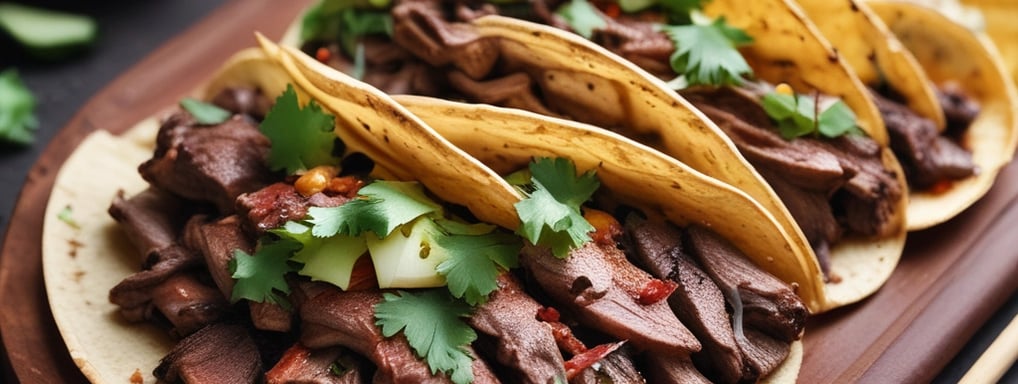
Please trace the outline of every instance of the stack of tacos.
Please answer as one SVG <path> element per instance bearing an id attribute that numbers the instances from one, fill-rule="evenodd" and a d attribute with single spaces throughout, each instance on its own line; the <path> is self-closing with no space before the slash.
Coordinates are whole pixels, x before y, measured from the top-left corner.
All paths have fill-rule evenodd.
<path id="1" fill-rule="evenodd" d="M 96 263 L 92 272 L 125 278 L 108 293 L 120 316 L 101 322 L 111 332 L 144 340 L 101 367 L 80 358 L 86 376 L 101 382 L 138 367 L 167 382 L 299 382 L 794 382 L 802 357 L 800 340 L 806 316 L 855 302 L 878 290 L 898 262 L 908 229 L 921 229 L 949 219 L 983 195 L 1015 151 L 1014 91 L 990 48 L 938 18 L 898 2 L 842 3 L 716 0 L 679 9 L 673 1 L 565 2 L 323 2 L 308 11 L 279 47 L 259 36 L 261 47 L 239 53 L 202 89 L 202 101 L 188 100 L 174 114 L 144 123 L 131 137 L 153 135 L 154 153 L 138 167 L 145 182 L 116 169 L 128 191 L 114 195 L 110 213 L 134 248 L 135 260 Z M 953 179 L 915 177 L 925 152 L 907 153 L 887 128 L 898 115 L 924 119 L 923 143 L 948 147 L 948 169 L 968 160 L 972 164 Z M 956 118 L 939 101 L 976 102 L 957 138 L 936 135 Z M 74 184 L 73 168 L 105 166 L 87 153 L 72 158 L 56 184 Z M 152 323 L 171 336 L 147 339 L 120 324 L 123 320 Z M 95 136 L 80 151 L 99 151 L 134 140 Z M 827 28 L 850 28 L 871 46 L 814 26 L 806 11 Z M 124 254 L 123 238 L 116 237 L 87 252 Z M 108 231 L 109 221 L 89 223 L 88 233 Z M 62 332 L 73 335 L 73 326 L 57 315 Z M 958 88 L 939 100 L 936 95 L 954 81 Z M 141 270 L 124 277 L 124 264 L 140 265 Z M 95 189 L 102 196 L 118 183 Z M 707 69 L 716 58 L 723 70 Z M 65 198 L 95 199 L 90 193 Z"/>
<path id="2" fill-rule="evenodd" d="M 594 127 L 517 111 L 450 103 L 436 99 L 393 99 L 298 52 L 263 41 L 263 49 L 240 52 L 206 86 L 202 102 L 190 100 L 160 122 L 157 133 L 150 122 L 131 135 L 155 135 L 154 152 L 138 169 L 147 183 L 127 182 L 131 192 L 115 195 L 109 212 L 125 233 L 89 248 L 112 259 L 92 266 L 88 274 L 104 274 L 130 262 L 142 267 L 110 290 L 110 299 L 121 311 L 102 326 L 131 340 L 115 369 L 90 364 L 106 351 L 78 350 L 86 375 L 99 382 L 151 369 L 160 381 L 221 382 L 328 380 L 399 382 L 731 382 L 793 382 L 802 359 L 800 340 L 808 309 L 791 286 L 771 274 L 811 278 L 794 251 L 797 246 L 767 210 L 745 193 L 636 142 Z M 88 141 L 68 164 L 103 157 L 91 152 L 124 140 L 101 135 Z M 151 340 L 122 321 L 152 323 L 173 337 Z M 138 176 L 116 173 L 105 188 L 72 197 L 81 203 Z M 88 222 L 89 231 L 106 231 L 110 222 Z M 57 186 L 75 182 L 73 173 L 62 172 Z M 74 335 L 74 325 L 59 321 L 64 334 Z M 561 209 L 546 198 L 568 201 Z M 491 123 L 482 129 L 471 126 L 479 120 Z M 136 248 L 125 256 L 124 240 Z M 558 195 L 579 188 L 579 195 Z"/>
<path id="3" fill-rule="evenodd" d="M 933 79 L 937 61 L 916 59 L 864 4 L 784 1 L 744 2 L 718 0 L 689 3 L 694 9 L 677 9 L 675 3 L 648 1 L 586 1 L 503 3 L 386 2 L 382 4 L 356 5 L 325 1 L 309 11 L 283 42 L 298 46 L 324 63 L 357 75 L 388 92 L 415 94 L 523 109 L 604 127 L 651 146 L 711 176 L 745 191 L 767 208 L 795 242 L 805 245 L 800 256 L 822 283 L 800 291 L 816 313 L 858 301 L 877 290 L 893 271 L 904 245 L 906 230 L 922 229 L 952 218 L 983 195 L 1014 151 L 1014 131 L 1012 87 L 1004 82 L 984 85 L 994 94 L 983 98 L 943 77 Z M 940 103 L 954 100 L 949 116 L 970 115 L 953 126 L 969 126 L 955 137 L 940 135 L 948 121 Z M 387 21 L 388 29 L 366 30 L 341 21 L 366 15 Z M 993 51 L 970 49 L 968 54 L 994 62 Z M 993 79 L 1003 74 L 991 65 L 979 65 Z M 902 126 L 921 126 L 921 130 L 902 133 Z M 884 119 L 895 128 L 890 138 Z"/>

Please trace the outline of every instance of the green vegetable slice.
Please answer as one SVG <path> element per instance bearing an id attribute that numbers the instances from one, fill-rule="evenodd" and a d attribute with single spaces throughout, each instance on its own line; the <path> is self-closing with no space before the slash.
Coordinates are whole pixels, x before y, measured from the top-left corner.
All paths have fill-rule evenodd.
<path id="1" fill-rule="evenodd" d="M 56 60 L 78 52 L 92 45 L 97 35 L 97 26 L 95 21 L 89 16 L 54 11 L 12 3 L 0 3 L 0 29 L 6 30 L 11 36 L 25 47 L 30 54 L 43 59 Z"/>

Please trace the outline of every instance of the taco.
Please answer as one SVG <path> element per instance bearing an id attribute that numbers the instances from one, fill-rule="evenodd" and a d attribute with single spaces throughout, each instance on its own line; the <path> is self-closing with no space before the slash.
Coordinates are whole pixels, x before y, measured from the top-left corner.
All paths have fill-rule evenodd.
<path id="1" fill-rule="evenodd" d="M 150 370 L 162 381 L 231 382 L 325 380 L 404 382 L 535 382 L 639 379 L 644 373 L 662 379 L 748 381 L 793 382 L 801 362 L 801 336 L 807 309 L 789 286 L 742 258 L 743 252 L 763 262 L 765 268 L 802 268 L 784 255 L 792 246 L 768 214 L 746 195 L 667 158 L 613 136 L 602 138 L 597 146 L 613 152 L 601 195 L 651 215 L 626 222 L 630 227 L 650 227 L 662 234 L 632 240 L 633 248 L 677 252 L 653 242 L 676 242 L 678 230 L 654 214 L 662 211 L 677 224 L 701 225 L 686 237 L 707 245 L 694 255 L 705 268 L 696 276 L 699 284 L 714 280 L 710 318 L 721 321 L 699 325 L 711 336 L 728 335 L 727 342 L 702 341 L 682 325 L 666 300 L 680 284 L 656 278 L 627 262 L 615 243 L 621 227 L 611 215 L 585 208 L 585 217 L 568 216 L 582 231 L 565 234 L 562 228 L 537 228 L 533 238 L 514 207 L 525 200 L 521 192 L 491 170 L 446 141 L 420 119 L 380 92 L 335 72 L 308 70 L 309 58 L 265 43 L 265 51 L 245 51 L 234 57 L 203 91 L 205 102 L 188 100 L 156 128 L 150 122 L 127 138 L 91 137 L 57 178 L 58 191 L 73 191 L 77 175 L 131 168 L 113 154 L 120 145 L 152 156 L 139 167 L 144 182 L 131 172 L 117 174 L 83 193 L 58 193 L 49 207 L 94 205 L 94 198 L 112 198 L 110 213 L 127 236 L 110 233 L 111 219 L 82 221 L 82 230 L 106 239 L 81 250 L 83 275 L 103 276 L 133 264 L 143 270 L 112 277 L 121 280 L 108 293 L 118 315 L 86 320 L 99 324 L 83 333 L 77 314 L 53 308 L 57 322 L 88 378 L 100 383 Z M 540 267 L 514 269 L 518 251 L 522 262 L 543 266 L 590 262 L 607 268 L 581 269 L 565 290 L 577 289 L 592 310 L 586 313 L 554 298 L 563 293 L 531 282 Z M 625 191 L 635 183 L 671 186 L 649 198 Z M 114 353 L 79 340 L 112 336 L 121 343 Z M 148 333 L 135 334 L 124 322 L 150 321 Z M 716 213 L 699 204 L 708 199 L 727 201 Z M 155 151 L 135 139 L 153 135 Z M 542 134 L 552 138 L 568 134 L 549 129 Z M 122 178 L 132 193 L 116 192 Z M 735 221 L 720 212 L 747 214 Z M 528 234 L 524 244 L 509 229 Z M 727 365 L 716 363 L 715 356 L 727 356 Z M 626 229 L 634 239 L 642 230 Z M 564 250 L 569 258 L 552 257 Z"/>
<path id="2" fill-rule="evenodd" d="M 929 18 L 919 6 L 890 2 L 839 2 L 800 0 L 801 5 L 837 48 L 839 56 L 848 61 L 873 94 L 882 114 L 890 136 L 890 145 L 905 170 L 910 192 L 907 220 L 909 230 L 924 229 L 948 220 L 964 210 L 985 194 L 993 184 L 998 172 L 1013 156 L 1016 132 L 1014 110 L 1007 105 L 1014 105 L 1014 91 L 992 47 L 972 34 L 968 34 L 957 26 L 945 31 L 950 22 L 944 17 L 933 19 L 923 25 L 899 26 L 890 31 L 880 17 L 888 18 L 893 11 L 909 15 L 905 18 Z M 951 52 L 935 58 L 931 56 L 933 40 L 940 47 Z M 928 33 L 918 42 L 920 28 Z M 881 8 L 879 18 L 870 7 Z M 914 53 L 927 55 L 917 58 Z"/>
<path id="3" fill-rule="evenodd" d="M 677 45 L 662 28 L 667 21 L 659 6 L 630 15 L 622 11 L 635 2 L 584 2 L 538 2 L 495 4 L 420 2 L 397 2 L 382 8 L 349 6 L 340 8 L 328 0 L 309 10 L 287 40 L 335 68 L 360 75 L 362 79 L 390 93 L 407 93 L 525 109 L 542 114 L 573 119 L 612 130 L 658 149 L 706 174 L 742 190 L 764 205 L 800 247 L 793 251 L 823 284 L 800 292 L 815 313 L 854 302 L 877 290 L 891 274 L 904 246 L 906 201 L 902 170 L 886 146 L 887 138 L 880 115 L 864 86 L 798 9 L 782 1 L 739 3 L 718 0 L 685 14 L 694 20 L 695 29 L 670 30 L 676 37 L 691 33 L 709 41 L 730 32 L 734 36 L 756 36 L 750 46 L 709 51 L 712 57 L 726 57 L 717 68 L 708 68 L 681 58 L 670 62 Z M 836 132 L 865 132 L 831 140 L 843 149 L 807 144 L 813 140 L 784 140 L 771 132 L 765 142 L 778 149 L 742 148 L 760 138 L 739 139 L 726 121 L 755 118 L 770 128 L 776 126 L 760 104 L 764 96 L 776 93 L 771 85 L 743 80 L 747 73 L 729 70 L 730 64 L 744 59 L 757 77 L 775 83 L 784 83 L 811 96 L 777 96 L 791 100 L 791 116 L 811 123 L 819 113 L 806 105 L 843 104 L 833 112 Z M 662 80 L 676 78 L 672 65 L 688 67 L 684 83 L 719 81 L 724 84 L 743 83 L 746 87 L 687 87 L 681 96 Z M 344 20 L 365 18 L 385 19 L 389 29 L 378 31 L 360 29 Z M 803 194 L 792 180 L 773 180 L 777 176 L 795 173 L 814 184 Z M 799 167 L 797 158 L 819 151 L 823 160 Z M 574 30 L 608 46 L 611 51 L 554 27 Z M 688 54 L 703 58 L 709 47 L 699 44 Z M 497 16 L 492 13 L 518 16 L 555 27 Z M 743 105 L 750 116 L 726 113 Z M 778 162 L 777 168 L 763 169 L 759 161 Z M 857 161 L 860 153 L 867 165 L 843 165 Z M 727 104 L 709 108 L 714 99 Z"/>
<path id="4" fill-rule="evenodd" d="M 919 63 L 929 80 L 941 94 L 942 104 L 953 106 L 944 108 L 948 127 L 944 132 L 972 153 L 972 160 L 977 170 L 977 175 L 951 183 L 946 191 L 936 190 L 912 193 L 909 209 L 909 222 L 932 225 L 943 221 L 960 212 L 983 196 L 992 186 L 997 174 L 1013 157 L 1018 137 L 1018 118 L 1016 110 L 1018 94 L 997 50 L 986 37 L 971 31 L 932 8 L 912 3 L 893 1 L 869 1 L 867 4 Z M 959 132 L 954 127 L 969 122 L 966 130 Z"/>

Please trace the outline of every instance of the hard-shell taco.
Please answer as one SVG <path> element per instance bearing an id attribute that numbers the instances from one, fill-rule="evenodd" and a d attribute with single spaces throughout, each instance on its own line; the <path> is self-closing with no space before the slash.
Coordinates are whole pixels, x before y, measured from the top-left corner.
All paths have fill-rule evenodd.
<path id="1" fill-rule="evenodd" d="M 783 1 L 743 2 L 716 0 L 684 14 L 693 22 L 677 27 L 655 2 L 593 2 L 539 2 L 512 5 L 426 2 L 397 2 L 384 8 L 327 8 L 332 2 L 324 2 L 304 16 L 301 47 L 328 65 L 363 75 L 363 79 L 391 93 L 410 93 L 524 109 L 605 127 L 656 148 L 706 174 L 745 191 L 765 207 L 799 246 L 796 251 L 823 285 L 807 286 L 795 280 L 811 309 L 818 312 L 857 301 L 878 289 L 891 273 L 904 246 L 906 200 L 903 173 L 889 149 L 882 119 L 863 85 L 799 9 Z M 798 134 L 817 138 L 816 125 L 832 119 L 835 133 L 858 132 L 830 140 L 782 140 L 774 127 L 807 128 Z M 717 51 L 700 43 L 676 56 L 677 42 L 689 37 L 726 44 L 727 33 L 744 40 L 747 32 L 754 42 L 735 51 L 732 45 Z M 388 32 L 350 31 L 341 20 L 370 14 L 390 22 Z M 764 123 L 767 139 L 740 137 L 728 122 L 747 119 Z M 685 83 L 720 82 L 723 87 L 701 86 L 684 88 L 681 96 L 662 80 L 676 77 L 675 66 L 686 67 Z M 615 52 L 558 29 L 490 14 L 510 14 L 583 33 Z M 744 78 L 751 67 L 756 78 L 789 85 L 804 94 L 792 95 Z M 784 109 L 784 123 L 767 116 L 767 98 Z M 720 70 L 701 63 L 725 56 Z M 631 15 L 622 11 L 631 6 L 642 10 Z M 729 84 L 745 84 L 738 93 Z M 824 160 L 803 162 L 805 156 Z M 811 184 L 804 193 L 799 182 Z M 742 65 L 723 62 L 744 60 Z"/>
<path id="2" fill-rule="evenodd" d="M 803 268 L 785 254 L 794 247 L 766 211 L 746 195 L 652 151 L 609 135 L 596 145 L 609 153 L 574 156 L 585 171 L 603 155 L 602 198 L 639 209 L 650 218 L 630 220 L 625 232 L 644 253 L 677 249 L 677 228 L 662 225 L 661 214 L 680 224 L 704 226 L 686 237 L 707 245 L 682 260 L 703 265 L 696 282 L 714 281 L 711 319 L 694 332 L 687 331 L 665 300 L 675 288 L 692 289 L 629 265 L 614 241 L 620 228 L 610 215 L 542 202 L 538 214 L 547 217 L 544 207 L 568 211 L 566 227 L 545 228 L 514 207 L 527 200 L 520 190 L 436 133 L 427 123 L 381 92 L 320 65 L 299 53 L 264 42 L 264 51 L 247 50 L 234 57 L 203 89 L 205 103 L 189 99 L 157 128 L 150 124 L 125 139 L 100 134 L 88 140 L 58 177 L 53 207 L 94 205 L 97 199 L 113 199 L 110 213 L 127 236 L 111 232 L 79 253 L 84 274 L 124 279 L 108 292 L 119 314 L 89 320 L 86 328 L 60 302 L 81 296 L 53 294 L 54 317 L 88 378 L 100 383 L 150 370 L 162 381 L 227 382 L 330 380 L 401 382 L 538 382 L 601 380 L 604 376 L 633 379 L 648 375 L 661 379 L 747 381 L 793 382 L 801 361 L 800 337 L 807 312 L 794 289 L 739 256 L 743 252 L 766 269 Z M 554 299 L 563 292 L 530 281 L 540 270 L 572 263 L 605 266 L 575 270 L 573 279 L 541 279 L 567 283 L 566 294 L 581 295 L 591 312 Z M 580 181 L 589 196 L 599 183 L 564 166 L 574 148 L 559 148 L 561 158 L 530 169 Z M 147 183 L 124 171 L 123 158 L 108 155 L 120 145 L 153 155 L 138 168 Z M 93 189 L 71 194 L 83 168 L 109 176 Z M 121 344 L 114 357 L 84 341 L 96 335 L 137 342 Z M 114 222 L 91 214 L 81 218 L 82 232 L 108 233 Z M 507 231 L 516 229 L 529 240 L 520 257 L 527 273 L 514 269 L 522 241 Z M 642 184 L 670 186 L 650 195 L 632 193 L 630 187 Z M 537 137 L 569 136 L 549 123 Z M 59 238 L 60 223 L 49 222 L 46 238 Z M 142 334 L 123 320 L 155 325 Z M 550 182 L 544 192 L 552 199 L 562 199 Z M 153 135 L 156 142 L 138 145 L 138 136 Z M 702 339 L 700 329 L 728 340 Z M 715 211 L 705 207 L 719 199 L 728 202 Z M 653 222 L 661 234 L 641 236 Z M 143 270 L 126 276 L 123 266 L 130 264 Z M 543 125 L 543 119 L 526 115 L 525 123 Z M 566 259 L 551 256 L 568 250 Z M 570 195 L 576 204 L 588 199 Z"/>

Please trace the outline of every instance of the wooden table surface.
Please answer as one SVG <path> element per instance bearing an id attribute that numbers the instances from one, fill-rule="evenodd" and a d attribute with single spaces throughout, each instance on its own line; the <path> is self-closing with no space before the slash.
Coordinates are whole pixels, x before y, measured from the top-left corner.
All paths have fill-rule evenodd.
<path id="1" fill-rule="evenodd" d="M 813 318 L 806 330 L 805 357 L 799 381 L 805 383 L 860 381 L 865 382 L 924 382 L 933 379 L 963 347 L 982 324 L 1018 291 L 1018 241 L 1014 237 L 1018 223 L 1018 165 L 1012 164 L 1003 171 L 996 186 L 983 200 L 949 223 L 911 235 L 899 268 L 881 291 L 862 303 Z M 234 0 L 207 16 L 204 20 L 159 48 L 96 94 L 51 141 L 32 168 L 17 203 L 0 255 L 0 297 L 5 298 L 0 317 L 0 333 L 14 376 L 23 383 L 76 383 L 85 381 L 66 352 L 49 312 L 42 280 L 40 247 L 43 212 L 58 169 L 77 145 L 91 131 L 102 129 L 117 133 L 177 100 L 203 81 L 234 51 L 254 45 L 253 31 L 258 30 L 276 39 L 308 1 Z"/>

